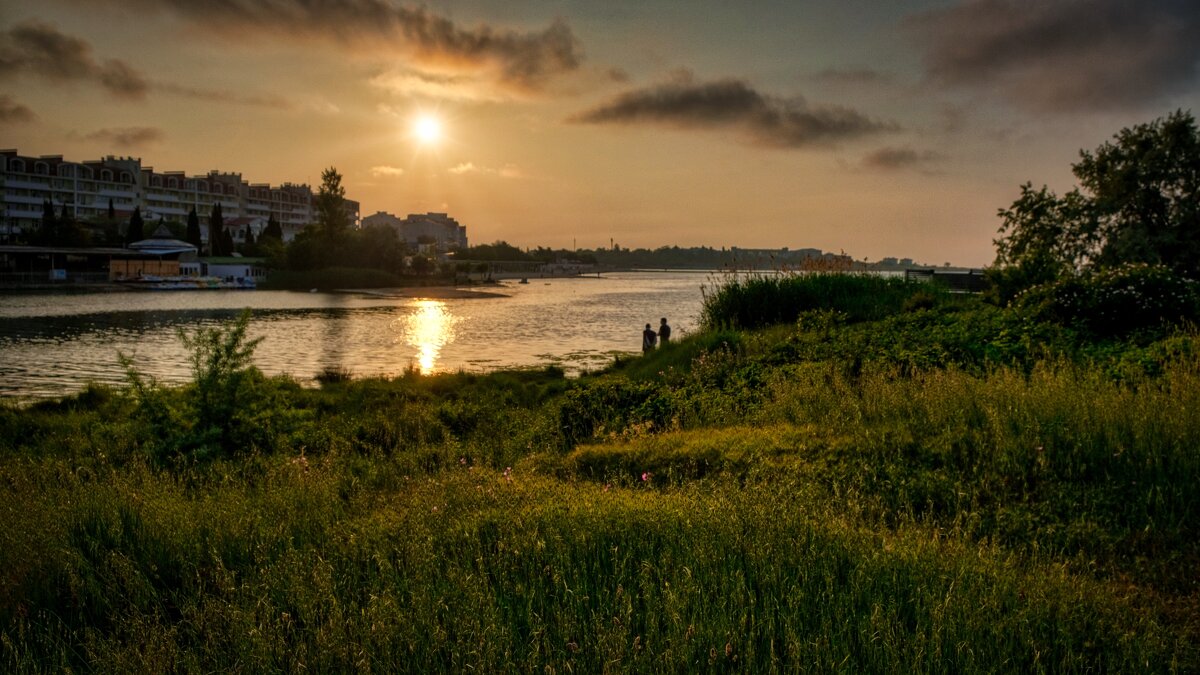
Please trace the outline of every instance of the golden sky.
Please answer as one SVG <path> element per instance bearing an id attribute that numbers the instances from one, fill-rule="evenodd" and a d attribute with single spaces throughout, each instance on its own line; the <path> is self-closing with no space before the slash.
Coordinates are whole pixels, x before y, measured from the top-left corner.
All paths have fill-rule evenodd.
<path id="1" fill-rule="evenodd" d="M 1197 106 L 1200 11 L 1196 2 L 1099 0 L 976 0 L 951 2 L 648 0 L 410 3 L 375 0 L 0 0 L 0 145 L 29 154 L 60 154 L 77 161 L 113 154 L 137 156 L 159 170 L 236 171 L 252 182 L 317 182 L 323 168 L 335 166 L 364 213 L 447 211 L 465 225 L 474 244 L 504 239 L 519 246 L 664 246 L 814 247 L 874 260 L 886 256 L 981 266 L 992 261 L 998 209 L 1011 203 L 1025 180 L 1067 190 L 1078 151 L 1099 146 L 1122 127 Z M 440 138 L 423 140 L 412 131 L 422 115 L 438 119 Z"/>

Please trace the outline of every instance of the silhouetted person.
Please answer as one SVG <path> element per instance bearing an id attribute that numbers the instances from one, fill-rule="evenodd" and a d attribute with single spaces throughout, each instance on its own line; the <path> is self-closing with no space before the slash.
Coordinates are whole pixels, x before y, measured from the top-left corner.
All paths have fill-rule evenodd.
<path id="1" fill-rule="evenodd" d="M 660 327 L 657 334 L 659 340 L 664 347 L 669 342 L 671 334 L 671 328 L 668 324 L 665 317 L 661 319 Z"/>
<path id="2" fill-rule="evenodd" d="M 643 332 L 643 343 L 642 347 L 644 353 L 648 353 L 654 349 L 657 341 L 657 335 L 649 323 L 647 323 Z"/>

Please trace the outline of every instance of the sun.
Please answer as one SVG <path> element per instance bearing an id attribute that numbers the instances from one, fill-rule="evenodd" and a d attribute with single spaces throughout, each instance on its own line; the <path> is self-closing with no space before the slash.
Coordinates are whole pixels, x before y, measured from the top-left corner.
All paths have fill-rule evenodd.
<path id="1" fill-rule="evenodd" d="M 440 120 L 435 116 L 428 114 L 419 115 L 413 122 L 412 127 L 412 134 L 417 141 L 424 145 L 435 145 L 442 139 L 442 125 Z"/>

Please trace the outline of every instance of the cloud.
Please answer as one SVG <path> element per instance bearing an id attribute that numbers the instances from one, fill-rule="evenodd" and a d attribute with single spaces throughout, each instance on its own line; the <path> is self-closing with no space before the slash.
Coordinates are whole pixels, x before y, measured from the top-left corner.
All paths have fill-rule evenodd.
<path id="1" fill-rule="evenodd" d="M 125 127 L 121 128 L 109 128 L 101 129 L 83 136 L 84 140 L 101 142 L 125 148 L 131 148 L 142 147 L 160 142 L 165 139 L 165 134 L 160 129 L 152 127 Z"/>
<path id="2" fill-rule="evenodd" d="M 581 46 L 567 22 L 558 18 L 542 30 L 527 32 L 499 29 L 484 25 L 466 28 L 421 6 L 405 7 L 386 0 L 217 0 L 202 3 L 193 0 L 109 0 L 108 4 L 138 11 L 168 11 L 223 38 L 271 38 L 291 44 L 301 40 L 331 43 L 344 50 L 382 56 L 406 55 L 425 68 L 490 71 L 496 79 L 514 88 L 529 91 L 541 90 L 552 78 L 579 69 L 583 58 Z M 96 0 L 73 0 L 73 4 L 83 7 L 97 4 Z"/>
<path id="3" fill-rule="evenodd" d="M 893 83 L 894 75 L 863 67 L 844 69 L 827 69 L 813 74 L 812 79 L 821 83 L 835 85 L 880 85 Z"/>
<path id="4" fill-rule="evenodd" d="M 402 175 L 406 172 L 402 168 L 385 165 L 371 167 L 371 174 L 376 177 L 397 177 Z"/>
<path id="5" fill-rule="evenodd" d="M 217 103 L 224 103 L 237 105 L 283 109 L 290 109 L 294 107 L 290 101 L 280 96 L 249 94 L 241 94 L 229 91 L 200 88 L 165 82 L 156 82 L 152 84 L 154 90 L 186 98 Z"/>
<path id="6" fill-rule="evenodd" d="M 839 106 L 811 106 L 799 98 L 786 99 L 762 94 L 741 80 L 729 79 L 705 83 L 695 83 L 689 74 L 683 73 L 667 84 L 623 92 L 607 102 L 569 118 L 569 122 L 595 124 L 653 124 L 677 128 L 710 130 L 727 129 L 739 132 L 755 145 L 779 148 L 799 148 L 845 140 L 877 132 L 895 129 L 895 125 L 874 120 L 850 108 Z"/>
<path id="7" fill-rule="evenodd" d="M 16 101 L 10 96 L 6 94 L 0 94 L 0 124 L 15 124 L 32 122 L 37 118 L 31 109 Z"/>
<path id="8" fill-rule="evenodd" d="M 502 178 L 513 179 L 520 179 L 525 177 L 525 175 L 516 164 L 506 164 L 499 168 L 494 168 L 478 166 L 471 162 L 464 162 L 448 169 L 448 172 L 456 175 L 473 174 L 482 174 L 498 176 Z"/>
<path id="9" fill-rule="evenodd" d="M 1019 107 L 1041 112 L 1133 108 L 1178 91 L 1195 81 L 1200 57 L 1200 4 L 1182 0 L 1062 0 L 1054 2 L 1026 2 L 1018 0 L 967 0 L 955 5 L 913 15 L 905 23 L 924 51 L 923 62 L 928 80 L 946 88 L 975 88 L 995 91 Z"/>
<path id="10" fill-rule="evenodd" d="M 864 168 L 888 171 L 899 170 L 924 166 L 942 159 L 940 154 L 929 151 L 918 151 L 909 147 L 884 147 L 868 154 L 861 160 Z"/>
<path id="11" fill-rule="evenodd" d="M 91 46 L 83 40 L 62 33 L 52 26 L 38 22 L 26 22 L 0 34 L 0 76 L 10 76 L 22 72 L 30 72 L 53 81 L 83 80 L 97 83 L 119 98 L 143 99 L 150 85 L 141 74 L 123 61 L 112 59 L 100 62 L 91 55 Z"/>

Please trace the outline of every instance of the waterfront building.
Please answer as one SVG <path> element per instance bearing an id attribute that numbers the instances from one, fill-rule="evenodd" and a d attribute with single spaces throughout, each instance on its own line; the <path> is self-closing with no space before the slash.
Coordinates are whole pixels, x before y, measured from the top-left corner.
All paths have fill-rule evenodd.
<path id="1" fill-rule="evenodd" d="M 446 213 L 430 212 L 423 214 L 410 214 L 403 220 L 390 213 L 381 211 L 361 219 L 363 227 L 374 226 L 384 226 L 394 228 L 401 240 L 414 250 L 429 253 L 442 254 L 456 248 L 466 248 L 468 244 L 466 228 Z"/>
<path id="2" fill-rule="evenodd" d="M 184 222 L 193 207 L 201 219 L 203 239 L 207 241 L 208 217 L 216 203 L 220 203 L 227 228 L 237 241 L 248 225 L 257 237 L 272 215 L 281 224 L 285 242 L 315 220 L 314 193 L 307 184 L 285 183 L 279 186 L 246 182 L 240 173 L 211 171 L 206 174 L 189 176 L 181 171 L 158 172 L 142 163 L 140 158 L 108 156 L 102 159 L 79 162 L 66 161 L 61 155 L 24 156 L 12 149 L 0 151 L 0 189 L 3 199 L 0 223 L 0 243 L 13 243 L 19 234 L 40 226 L 44 201 L 49 200 L 59 213 L 64 206 L 79 222 L 98 221 L 107 218 L 109 203 L 122 221 L 137 207 L 146 221 L 161 220 Z M 353 200 L 345 200 L 347 216 L 353 228 L 359 225 L 360 204 Z"/>

